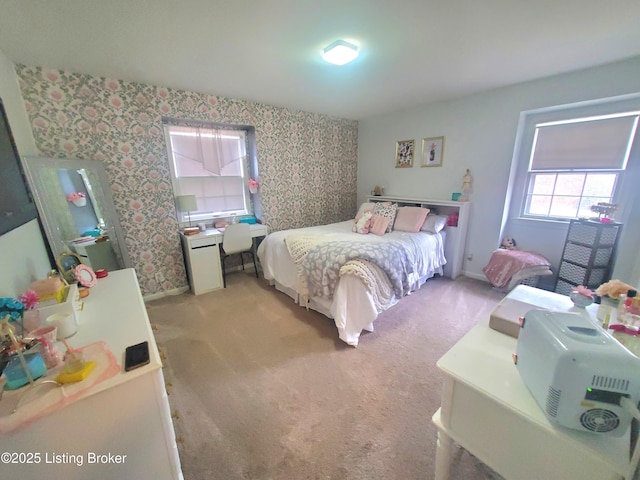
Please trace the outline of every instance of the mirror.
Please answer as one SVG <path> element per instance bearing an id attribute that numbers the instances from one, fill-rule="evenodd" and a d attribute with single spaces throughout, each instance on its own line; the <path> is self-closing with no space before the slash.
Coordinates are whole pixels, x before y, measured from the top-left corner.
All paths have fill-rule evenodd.
<path id="1" fill-rule="evenodd" d="M 130 261 L 104 166 L 101 161 L 34 157 L 23 157 L 23 164 L 48 241 L 55 258 L 67 252 L 72 252 L 94 270 L 103 269 L 110 271 L 131 267 Z"/>
<path id="2" fill-rule="evenodd" d="M 82 264 L 80 257 L 76 254 L 70 252 L 66 252 L 57 257 L 56 262 L 59 272 L 67 283 L 72 283 L 76 281 L 75 272 L 76 267 Z"/>

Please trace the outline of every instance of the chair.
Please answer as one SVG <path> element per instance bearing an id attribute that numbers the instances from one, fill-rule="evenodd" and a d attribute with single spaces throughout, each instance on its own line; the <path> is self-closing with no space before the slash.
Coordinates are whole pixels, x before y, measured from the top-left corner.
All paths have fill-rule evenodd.
<path id="1" fill-rule="evenodd" d="M 243 253 L 249 253 L 253 260 L 255 270 L 256 278 L 258 278 L 257 266 L 253 249 L 253 239 L 251 233 L 251 228 L 249 224 L 245 223 L 235 223 L 227 226 L 224 231 L 221 254 L 222 254 L 223 285 L 226 289 L 226 259 L 233 254 L 240 253 L 242 268 L 244 271 L 244 264 Z"/>

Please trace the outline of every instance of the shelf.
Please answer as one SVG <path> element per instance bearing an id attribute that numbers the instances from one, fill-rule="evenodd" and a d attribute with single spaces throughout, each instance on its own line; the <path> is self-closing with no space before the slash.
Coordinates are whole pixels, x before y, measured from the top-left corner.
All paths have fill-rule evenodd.
<path id="1" fill-rule="evenodd" d="M 370 196 L 366 197 L 368 202 L 391 202 L 396 203 L 399 207 L 406 206 L 419 206 L 425 208 L 430 208 L 432 212 L 446 216 L 454 213 L 458 213 L 458 222 L 457 226 L 453 226 L 447 225 L 444 230 L 445 234 L 445 257 L 447 261 L 443 268 L 444 276 L 456 279 L 462 272 L 466 248 L 466 239 L 471 206 L 471 202 L 468 201 L 464 202 L 448 200 L 441 200 L 424 198 L 389 196 Z"/>
<path id="2" fill-rule="evenodd" d="M 588 220 L 571 220 L 560 263 L 558 277 L 556 283 L 555 292 L 566 295 L 570 294 L 572 289 L 579 285 L 583 285 L 590 289 L 594 289 L 611 278 L 617 245 L 622 225 L 618 223 L 604 223 Z"/>

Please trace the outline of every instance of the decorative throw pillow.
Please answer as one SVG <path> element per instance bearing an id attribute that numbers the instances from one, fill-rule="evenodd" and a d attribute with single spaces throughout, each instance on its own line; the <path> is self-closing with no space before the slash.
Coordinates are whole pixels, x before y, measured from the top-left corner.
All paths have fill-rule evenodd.
<path id="1" fill-rule="evenodd" d="M 371 212 L 373 215 L 373 212 L 375 204 L 374 202 L 366 202 L 362 204 L 361 205 L 357 213 L 355 218 L 355 222 L 358 222 L 365 212 Z"/>
<path id="2" fill-rule="evenodd" d="M 437 233 L 441 231 L 445 227 L 447 223 L 447 217 L 433 214 L 429 214 L 426 218 L 422 227 L 421 226 L 421 231 L 432 233 Z"/>
<path id="3" fill-rule="evenodd" d="M 414 207 L 406 206 L 408 207 L 398 207 L 395 222 L 393 228 L 394 231 L 400 231 L 414 233 L 419 232 L 430 210 L 428 208 Z"/>
<path id="4" fill-rule="evenodd" d="M 369 232 L 380 236 L 384 235 L 387 231 L 388 226 L 390 222 L 389 217 L 385 217 L 380 215 L 376 215 L 374 214 L 371 219 L 371 222 Z"/>
<path id="5" fill-rule="evenodd" d="M 389 218 L 389 223 L 386 230 L 387 233 L 391 232 L 393 228 L 394 221 L 396 216 L 397 208 L 397 204 L 389 202 L 379 202 L 375 204 L 373 214 Z"/>
<path id="6" fill-rule="evenodd" d="M 358 221 L 354 223 L 353 232 L 363 234 L 368 234 L 370 229 L 372 213 L 367 210 Z"/>

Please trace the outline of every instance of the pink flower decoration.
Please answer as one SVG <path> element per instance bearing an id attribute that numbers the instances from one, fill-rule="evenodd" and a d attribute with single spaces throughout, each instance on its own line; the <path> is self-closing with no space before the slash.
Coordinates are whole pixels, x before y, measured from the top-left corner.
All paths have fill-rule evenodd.
<path id="1" fill-rule="evenodd" d="M 19 301 L 24 305 L 27 310 L 31 310 L 35 308 L 35 307 L 39 301 L 39 297 L 35 291 L 30 289 L 24 293 L 19 296 Z"/>
<path id="2" fill-rule="evenodd" d="M 593 292 L 589 289 L 584 286 L 580 285 L 573 289 L 576 291 L 576 292 L 588 298 L 593 298 Z"/>
<path id="3" fill-rule="evenodd" d="M 72 202 L 73 202 L 80 199 L 85 197 L 85 194 L 81 192 L 73 192 L 67 196 L 67 201 Z"/>

